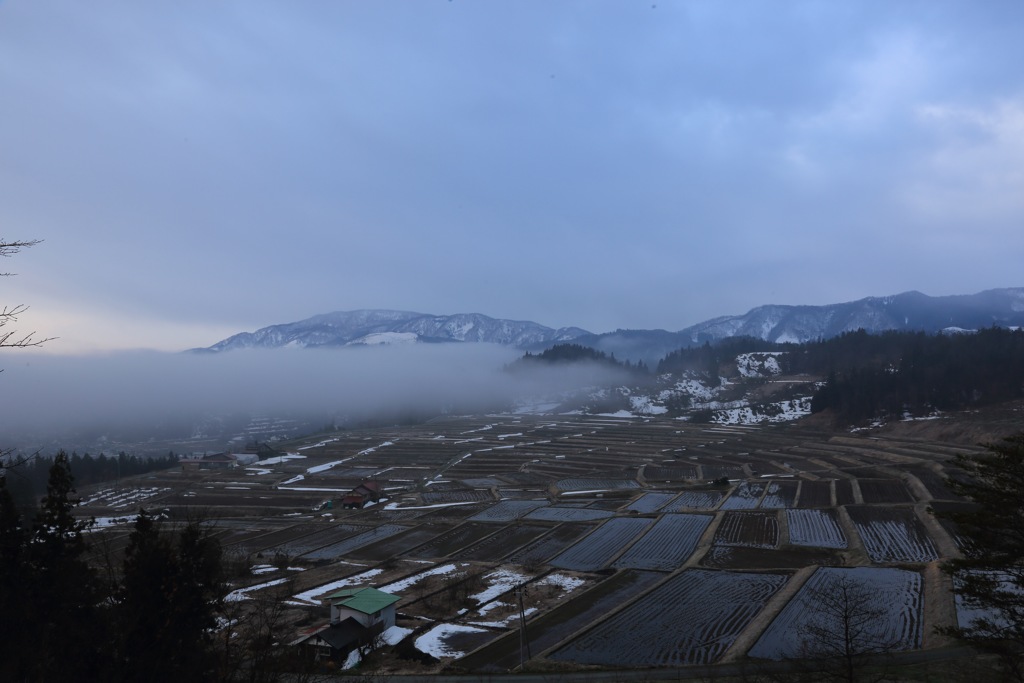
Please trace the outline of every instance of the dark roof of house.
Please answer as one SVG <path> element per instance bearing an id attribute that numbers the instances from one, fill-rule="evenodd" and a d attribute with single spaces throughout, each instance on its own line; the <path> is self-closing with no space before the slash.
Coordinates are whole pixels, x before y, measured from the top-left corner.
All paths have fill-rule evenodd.
<path id="1" fill-rule="evenodd" d="M 366 628 L 355 619 L 350 617 L 317 632 L 314 636 L 320 638 L 326 642 L 335 650 L 341 650 L 351 645 L 359 642 L 366 634 Z"/>
<path id="2" fill-rule="evenodd" d="M 236 459 L 233 455 L 225 453 L 216 453 L 202 456 L 202 460 L 206 462 L 234 462 Z"/>

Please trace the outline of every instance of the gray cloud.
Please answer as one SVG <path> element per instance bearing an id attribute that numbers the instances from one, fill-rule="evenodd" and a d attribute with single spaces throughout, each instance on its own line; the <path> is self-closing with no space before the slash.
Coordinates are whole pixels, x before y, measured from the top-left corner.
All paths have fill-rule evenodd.
<path id="1" fill-rule="evenodd" d="M 1023 10 L 1018 3 L 909 2 L 677 3 L 535 3 L 434 2 L 286 6 L 260 2 L 155 6 L 137 4 L 6 3 L 0 7 L 0 200 L 11 236 L 47 240 L 20 260 L 5 299 L 33 304 L 31 325 L 60 334 L 55 353 L 105 346 L 204 346 L 233 331 L 293 320 L 332 310 L 383 307 L 443 313 L 470 312 L 606 331 L 618 327 L 679 327 L 766 303 L 818 304 L 915 289 L 938 295 L 1017 285 L 1023 249 L 1020 129 L 1024 117 Z"/>

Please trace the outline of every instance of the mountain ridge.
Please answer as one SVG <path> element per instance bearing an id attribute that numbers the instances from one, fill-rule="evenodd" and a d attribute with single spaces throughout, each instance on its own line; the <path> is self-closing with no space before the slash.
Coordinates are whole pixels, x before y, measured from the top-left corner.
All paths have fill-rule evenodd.
<path id="1" fill-rule="evenodd" d="M 532 345 L 568 341 L 590 332 L 572 327 L 554 329 L 529 321 L 497 319 L 479 313 L 439 315 L 384 309 L 360 309 L 321 314 L 295 322 L 268 326 L 252 332 L 240 332 L 210 346 L 192 351 L 219 352 L 244 348 L 315 347 L 347 346 L 423 342 L 488 342 L 523 348 Z"/>
<path id="2" fill-rule="evenodd" d="M 550 328 L 533 322 L 491 318 L 479 313 L 440 315 L 385 309 L 361 309 L 320 314 L 297 322 L 267 326 L 252 332 L 242 332 L 194 352 L 219 352 L 243 348 L 326 347 L 384 344 L 458 342 L 481 342 L 501 344 L 527 350 L 540 350 L 557 343 L 572 342 L 615 354 L 618 358 L 654 362 L 677 348 L 717 342 L 730 337 L 747 336 L 767 341 L 796 343 L 828 338 L 859 329 L 875 333 L 890 330 L 908 330 L 934 333 L 946 330 L 974 330 L 993 325 L 1007 327 L 1024 326 L 1024 287 L 985 290 L 975 294 L 932 297 L 917 291 L 826 305 L 793 305 L 771 304 L 755 307 L 744 314 L 719 316 L 675 332 L 664 330 L 619 330 L 596 334 L 577 327 Z"/>

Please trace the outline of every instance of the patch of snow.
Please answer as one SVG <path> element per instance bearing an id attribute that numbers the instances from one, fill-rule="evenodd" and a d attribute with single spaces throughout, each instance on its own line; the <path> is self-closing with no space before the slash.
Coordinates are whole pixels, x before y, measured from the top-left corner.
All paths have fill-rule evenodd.
<path id="1" fill-rule="evenodd" d="M 328 488 L 310 487 L 302 487 L 282 486 L 280 485 L 275 488 L 282 490 L 300 491 L 321 492 L 332 492 L 339 493 L 348 492 L 349 489 Z"/>
<path id="2" fill-rule="evenodd" d="M 287 578 L 281 578 L 253 586 L 233 591 L 224 598 L 226 602 L 236 602 L 249 599 L 249 593 L 253 592 L 284 583 L 289 580 Z"/>
<path id="3" fill-rule="evenodd" d="M 133 516 L 109 517 L 96 517 L 92 526 L 88 529 L 89 531 L 116 526 L 118 525 L 134 523 L 136 516 L 132 515 Z"/>
<path id="4" fill-rule="evenodd" d="M 400 507 L 398 502 L 389 503 L 383 508 L 386 510 L 416 510 L 431 509 L 458 506 L 479 504 L 480 501 L 465 501 L 461 502 L 444 503 L 421 506 L 416 506 Z"/>
<path id="5" fill-rule="evenodd" d="M 451 562 L 450 564 L 442 565 L 416 574 L 412 576 L 392 583 L 380 588 L 379 590 L 390 593 L 396 593 L 407 589 L 422 580 L 431 576 L 449 574 L 457 570 L 457 565 Z M 466 566 L 465 563 L 461 566 Z"/>
<path id="6" fill-rule="evenodd" d="M 655 415 L 668 413 L 668 409 L 663 406 L 653 404 L 651 397 L 645 396 L 630 396 L 630 402 L 634 412 L 643 415 Z"/>
<path id="7" fill-rule="evenodd" d="M 586 582 L 582 579 L 578 578 L 556 573 L 552 573 L 538 581 L 535 585 L 555 585 L 562 589 L 564 593 L 569 593 L 574 591 Z"/>
<path id="8" fill-rule="evenodd" d="M 360 338 L 345 345 L 354 345 L 359 344 L 377 346 L 382 345 L 403 344 L 412 344 L 418 342 L 418 335 L 413 332 L 381 332 L 379 333 L 373 333 Z"/>
<path id="9" fill-rule="evenodd" d="M 379 574 L 383 573 L 383 569 L 373 569 L 368 571 L 313 588 L 292 597 L 288 604 L 297 604 L 302 606 L 315 605 L 320 605 L 319 598 L 347 586 L 363 584 L 368 582 Z"/>
<path id="10" fill-rule="evenodd" d="M 313 474 L 325 471 L 345 462 L 353 458 L 347 458 L 342 460 L 334 461 L 320 465 L 308 468 L 306 471 L 307 474 Z"/>
<path id="11" fill-rule="evenodd" d="M 448 647 L 445 641 L 449 636 L 458 633 L 482 633 L 485 629 L 457 624 L 439 624 L 416 640 L 414 645 L 417 649 L 438 659 L 464 656 L 465 653 Z"/>
<path id="12" fill-rule="evenodd" d="M 500 569 L 485 576 L 484 580 L 490 582 L 488 588 L 481 592 L 468 597 L 474 600 L 479 604 L 485 603 L 527 581 L 531 577 L 511 570 Z"/>
<path id="13" fill-rule="evenodd" d="M 295 454 L 290 453 L 282 456 L 273 457 L 259 461 L 254 465 L 259 467 L 282 464 L 289 460 L 307 458 L 303 455 Z"/>
<path id="14" fill-rule="evenodd" d="M 497 621 L 472 621 L 471 624 L 485 627 L 500 628 L 508 627 L 511 623 L 520 619 L 518 612 L 508 616 L 504 619 Z M 530 607 L 523 610 L 523 615 L 528 618 L 539 610 L 534 607 Z"/>
<path id="15" fill-rule="evenodd" d="M 601 413 L 597 414 L 602 417 L 630 418 L 638 417 L 629 411 L 625 410 L 620 410 L 613 413 Z"/>
<path id="16" fill-rule="evenodd" d="M 307 450 L 315 448 L 323 447 L 331 443 L 336 442 L 340 439 L 334 438 L 318 442 L 318 443 L 301 447 L 297 450 Z"/>

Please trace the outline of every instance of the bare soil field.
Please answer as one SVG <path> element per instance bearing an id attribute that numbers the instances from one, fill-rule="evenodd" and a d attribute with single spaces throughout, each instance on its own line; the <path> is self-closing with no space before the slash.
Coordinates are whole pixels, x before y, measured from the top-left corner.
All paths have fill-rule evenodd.
<path id="1" fill-rule="evenodd" d="M 752 618 L 794 575 L 836 577 L 832 570 L 861 571 L 907 615 L 894 630 L 905 648 L 931 648 L 932 615 L 953 614 L 954 602 L 940 581 L 928 590 L 929 610 L 914 612 L 914 586 L 888 577 L 928 573 L 955 548 L 956 529 L 945 522 L 923 524 L 924 508 L 962 505 L 943 483 L 955 454 L 980 452 L 979 434 L 995 438 L 1019 431 L 1021 410 L 1014 408 L 853 432 L 824 429 L 820 420 L 764 426 L 697 425 L 678 420 L 569 415 L 500 415 L 438 418 L 425 424 L 348 430 L 277 445 L 280 455 L 230 470 L 169 470 L 82 490 L 81 516 L 96 518 L 110 553 L 124 548 L 132 514 L 142 505 L 174 522 L 203 511 L 236 571 L 233 581 L 240 605 L 265 591 L 290 590 L 285 620 L 306 627 L 327 622 L 323 597 L 348 585 L 370 585 L 399 594 L 400 623 L 414 629 L 412 643 L 434 628 L 455 654 L 411 670 L 420 673 L 450 669 L 506 671 L 519 665 L 519 618 L 502 582 L 524 577 L 531 666 L 656 666 L 742 660 L 747 654 L 731 644 L 763 642 L 771 657 L 789 627 Z M 343 509 L 339 501 L 362 481 L 377 482 L 384 498 L 361 509 Z M 795 586 L 771 602 L 788 615 L 808 612 L 807 595 Z M 563 594 L 542 583 L 549 576 L 569 577 L 585 586 Z"/>

